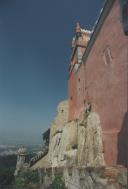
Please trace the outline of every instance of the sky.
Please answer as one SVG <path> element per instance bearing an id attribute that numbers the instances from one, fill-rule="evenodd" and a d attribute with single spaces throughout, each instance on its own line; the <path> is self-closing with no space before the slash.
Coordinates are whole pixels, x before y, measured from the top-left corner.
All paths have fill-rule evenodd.
<path id="1" fill-rule="evenodd" d="M 87 29 L 91 29 L 99 15 L 101 7 L 103 6 L 103 0 L 44 0 L 0 0 L 0 144 L 11 143 L 41 143 L 41 134 L 49 127 L 55 116 L 57 104 L 61 101 L 68 98 L 68 69 L 70 61 L 71 49 L 71 42 L 74 35 L 74 30 L 76 22 L 80 23 L 82 28 Z"/>

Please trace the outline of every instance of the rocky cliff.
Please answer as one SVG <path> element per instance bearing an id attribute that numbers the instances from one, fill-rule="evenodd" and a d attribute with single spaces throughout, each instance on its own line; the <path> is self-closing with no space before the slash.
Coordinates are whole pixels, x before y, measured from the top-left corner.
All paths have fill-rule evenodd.
<path id="1" fill-rule="evenodd" d="M 65 187 L 60 187 L 60 183 L 64 183 L 67 189 L 127 189 L 127 169 L 123 167 L 119 166 L 113 167 L 115 166 L 107 167 L 103 167 L 105 166 L 101 167 L 72 167 L 60 168 L 56 168 L 41 170 L 43 177 L 42 188 L 49 189 L 53 189 L 54 187 L 53 182 L 54 184 L 56 180 L 56 188 L 63 188 Z"/>
<path id="2" fill-rule="evenodd" d="M 127 169 L 122 166 L 106 166 L 104 160 L 104 152 L 102 138 L 102 134 L 100 118 L 98 114 L 92 110 L 88 103 L 85 107 L 85 111 L 81 118 L 68 122 L 68 101 L 62 101 L 58 106 L 57 110 L 57 114 L 52 124 L 51 123 L 49 150 L 47 155 L 31 167 L 31 169 L 36 169 L 38 168 L 40 180 L 41 185 L 40 186 L 47 189 L 53 188 L 54 182 L 60 189 L 60 183 L 65 185 L 69 189 L 73 189 L 77 188 L 84 189 L 127 189 Z"/>
<path id="3" fill-rule="evenodd" d="M 100 119 L 97 113 L 90 111 L 92 110 L 88 111 L 85 108 L 85 112 L 81 119 L 74 120 L 70 122 L 68 122 L 68 101 L 62 101 L 58 106 L 57 111 L 57 115 L 52 124 L 51 125 L 50 134 L 50 138 L 49 151 L 46 159 L 45 157 L 44 159 L 45 163 L 43 163 L 43 159 L 36 163 L 33 167 L 34 168 L 40 167 L 41 169 L 45 164 L 46 166 L 46 160 L 47 158 L 47 164 L 51 167 L 74 166 L 72 165 L 79 166 L 99 166 L 104 165 L 103 147 L 102 142 L 102 135 Z"/>

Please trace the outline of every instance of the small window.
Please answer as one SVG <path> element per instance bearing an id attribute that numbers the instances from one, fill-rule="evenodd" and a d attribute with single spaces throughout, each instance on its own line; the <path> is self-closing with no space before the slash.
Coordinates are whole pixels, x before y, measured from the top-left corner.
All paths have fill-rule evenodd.
<path id="1" fill-rule="evenodd" d="M 78 80 L 80 83 L 80 78 Z"/>
<path id="2" fill-rule="evenodd" d="M 80 48 L 78 47 L 77 51 L 78 63 L 79 64 L 83 63 L 82 62 L 82 53 Z"/>
<path id="3" fill-rule="evenodd" d="M 70 98 L 71 102 L 72 100 L 72 95 Z"/>
<path id="4" fill-rule="evenodd" d="M 103 58 L 105 65 L 110 65 L 111 64 L 113 59 L 110 47 L 108 46 L 107 46 L 104 51 L 103 54 Z"/>
<path id="5" fill-rule="evenodd" d="M 74 67 L 74 72 L 76 73 L 79 67 L 79 64 L 77 62 Z"/>

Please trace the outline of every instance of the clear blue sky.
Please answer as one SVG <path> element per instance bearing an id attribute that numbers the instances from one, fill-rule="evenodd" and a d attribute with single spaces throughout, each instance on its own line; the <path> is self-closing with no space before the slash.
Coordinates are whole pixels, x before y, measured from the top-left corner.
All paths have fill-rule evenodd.
<path id="1" fill-rule="evenodd" d="M 59 101 L 67 98 L 67 88 L 68 68 L 71 51 L 71 41 L 74 34 L 74 29 L 75 23 L 79 21 L 84 29 L 91 29 L 98 17 L 101 8 L 103 4 L 103 0 L 93 1 L 95 0 L 0 0 L 0 143 L 7 142 L 5 143 L 18 141 L 18 143 L 27 142 L 35 142 L 41 140 L 41 133 L 48 128 L 56 113 L 56 107 Z"/>

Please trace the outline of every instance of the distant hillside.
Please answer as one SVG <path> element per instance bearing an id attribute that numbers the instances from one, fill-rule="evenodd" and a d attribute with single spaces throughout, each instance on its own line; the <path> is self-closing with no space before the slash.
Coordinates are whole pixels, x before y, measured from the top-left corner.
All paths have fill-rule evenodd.
<path id="1" fill-rule="evenodd" d="M 6 156 L 0 156 L 0 188 L 3 188 L 4 186 L 11 185 L 13 183 L 14 179 L 14 172 L 16 164 L 17 156 L 15 155 L 10 155 Z"/>

